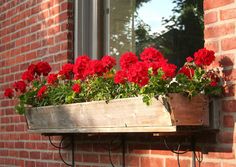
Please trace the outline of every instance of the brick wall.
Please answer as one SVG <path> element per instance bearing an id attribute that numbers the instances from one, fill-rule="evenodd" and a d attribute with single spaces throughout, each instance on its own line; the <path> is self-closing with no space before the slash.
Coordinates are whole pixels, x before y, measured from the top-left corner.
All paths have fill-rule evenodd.
<path id="1" fill-rule="evenodd" d="M 56 70 L 63 64 L 68 61 L 71 61 L 73 53 L 72 46 L 72 30 L 73 26 L 72 15 L 72 3 L 68 0 L 0 0 L 0 92 L 0 161 L 0 166 L 39 166 L 52 166 L 58 165 L 57 161 L 58 157 L 57 153 L 53 151 L 53 148 L 49 146 L 47 138 L 42 137 L 39 135 L 30 134 L 26 133 L 26 126 L 24 117 L 16 115 L 12 107 L 14 102 L 3 98 L 3 90 L 7 87 L 11 86 L 15 80 L 19 80 L 23 71 L 25 70 L 30 63 L 42 60 L 47 61 L 51 64 L 53 69 Z M 42 162 L 38 160 L 42 158 Z"/>
<path id="2" fill-rule="evenodd" d="M 225 78 L 226 84 L 224 90 L 224 96 L 222 99 L 222 103 L 220 125 L 220 131 L 217 137 L 217 144 L 213 145 L 215 149 L 219 150 L 218 152 L 214 152 L 211 156 L 207 155 L 206 154 L 207 160 L 214 162 L 214 164 L 223 167 L 236 166 L 235 151 L 236 147 L 235 142 L 236 144 L 236 107 L 235 89 L 236 73 L 235 69 L 236 45 L 236 0 L 205 0 L 204 8 L 205 8 L 205 46 L 216 51 L 217 61 L 215 65 L 223 67 L 223 74 Z M 220 154 L 222 160 L 219 161 L 215 160 Z"/>
<path id="3" fill-rule="evenodd" d="M 73 27 L 72 14 L 73 3 L 69 0 L 0 0 L 0 99 L 0 166 L 10 166 L 43 167 L 64 166 L 59 157 L 57 149 L 50 145 L 47 137 L 35 134 L 26 133 L 26 126 L 24 117 L 16 115 L 12 107 L 14 102 L 3 98 L 3 90 L 11 85 L 14 81 L 19 79 L 22 72 L 27 67 L 29 63 L 41 60 L 46 60 L 52 64 L 55 71 L 64 63 L 68 61 L 72 61 L 72 31 Z M 227 83 L 222 101 L 220 125 L 220 131 L 216 135 L 207 133 L 197 135 L 197 149 L 204 151 L 203 158 L 202 167 L 236 167 L 235 147 L 236 139 L 236 114 L 235 87 L 236 23 L 236 0 L 204 0 L 205 18 L 205 33 L 206 47 L 215 51 L 217 56 L 216 66 L 222 66 Z M 177 156 L 167 149 L 163 143 L 164 137 L 155 137 L 150 134 L 131 134 L 125 136 L 125 149 L 126 153 L 125 160 L 127 167 L 175 167 L 178 165 L 176 160 Z M 111 157 L 115 166 L 121 166 L 123 160 L 122 153 L 121 135 L 111 135 L 107 136 L 99 135 L 75 135 L 75 160 L 78 167 L 110 167 L 109 154 L 109 148 L 112 149 Z M 184 151 L 189 144 L 191 138 L 175 137 L 169 137 L 167 140 L 170 147 L 177 148 L 179 140 L 183 145 L 180 149 Z M 180 155 L 180 161 L 181 167 L 186 167 L 191 166 L 192 160 L 191 151 Z M 70 147 L 62 152 L 63 156 L 70 164 Z M 52 138 L 53 142 L 57 144 L 61 139 L 60 135 Z"/>

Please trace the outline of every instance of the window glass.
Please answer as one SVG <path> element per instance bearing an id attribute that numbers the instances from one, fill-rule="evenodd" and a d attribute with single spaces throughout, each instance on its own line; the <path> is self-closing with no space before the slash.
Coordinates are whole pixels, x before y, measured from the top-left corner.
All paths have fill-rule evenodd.
<path id="1" fill-rule="evenodd" d="M 197 49 L 204 46 L 203 29 L 203 0 L 104 0 L 105 10 L 105 19 L 104 24 L 105 36 L 104 40 L 106 53 L 110 54 L 119 58 L 121 54 L 127 51 L 132 51 L 137 53 L 137 55 L 146 47 L 152 46 L 160 50 L 164 55 L 167 58 L 173 63 L 179 66 L 183 64 L 185 57 L 192 55 Z"/>

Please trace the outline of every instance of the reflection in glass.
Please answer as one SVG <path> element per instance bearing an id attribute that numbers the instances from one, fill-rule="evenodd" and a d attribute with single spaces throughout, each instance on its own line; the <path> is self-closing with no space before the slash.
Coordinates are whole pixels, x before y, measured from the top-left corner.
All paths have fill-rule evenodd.
<path id="1" fill-rule="evenodd" d="M 203 0 L 126 0 L 106 0 L 106 17 L 105 21 L 106 25 L 106 35 L 105 42 L 107 47 L 106 52 L 118 58 L 122 54 L 127 51 L 132 51 L 137 53 L 137 55 L 146 47 L 152 46 L 158 49 L 173 63 L 179 66 L 183 64 L 185 57 L 192 55 L 198 48 L 202 48 L 204 46 L 203 31 Z"/>

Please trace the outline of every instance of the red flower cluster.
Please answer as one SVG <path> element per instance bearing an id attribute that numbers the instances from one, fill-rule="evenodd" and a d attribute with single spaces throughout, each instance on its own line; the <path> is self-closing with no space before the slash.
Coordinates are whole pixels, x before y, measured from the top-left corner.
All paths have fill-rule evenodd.
<path id="1" fill-rule="evenodd" d="M 34 80 L 36 78 L 42 74 L 45 76 L 46 76 L 50 73 L 51 69 L 50 65 L 46 62 L 39 62 L 35 65 L 36 64 L 32 64 L 28 67 L 27 71 L 26 71 L 23 73 L 21 79 L 22 77 L 22 81 L 23 80 L 30 82 Z"/>
<path id="2" fill-rule="evenodd" d="M 194 69 L 191 68 L 187 66 L 183 66 L 179 71 L 178 73 L 180 74 L 184 74 L 186 76 L 190 79 L 192 79 L 192 78 L 194 75 Z"/>
<path id="3" fill-rule="evenodd" d="M 26 71 L 22 74 L 22 78 L 21 76 L 22 80 L 27 80 L 25 81 L 32 82 L 30 81 L 34 80 L 34 74 L 30 71 Z"/>
<path id="4" fill-rule="evenodd" d="M 115 58 L 114 58 L 110 56 L 107 56 L 107 55 L 103 57 L 102 60 L 101 60 L 104 67 L 106 71 L 106 72 L 110 70 L 116 65 L 116 61 Z"/>
<path id="5" fill-rule="evenodd" d="M 51 69 L 50 65 L 46 62 L 40 62 L 36 64 L 36 73 L 39 75 L 44 74 L 42 75 L 46 76 L 50 73 Z"/>
<path id="6" fill-rule="evenodd" d="M 73 75 L 73 71 L 74 65 L 73 64 L 67 63 L 68 64 L 64 64 L 62 67 L 62 68 L 61 72 L 60 70 L 58 74 L 66 78 L 67 79 L 71 79 L 72 73 Z"/>
<path id="7" fill-rule="evenodd" d="M 194 61 L 196 65 L 201 66 L 207 66 L 211 64 L 215 59 L 214 51 L 210 50 L 208 50 L 205 48 L 201 49 L 198 50 L 198 51 L 194 53 Z"/>
<path id="8" fill-rule="evenodd" d="M 20 91 L 21 93 L 25 93 L 26 89 L 26 85 L 27 86 L 25 82 L 23 81 L 18 81 L 14 83 L 13 86 L 14 87 L 16 91 Z"/>
<path id="9" fill-rule="evenodd" d="M 80 93 L 81 89 L 81 86 L 79 84 L 75 84 L 72 86 L 72 90 L 76 93 Z"/>
<path id="10" fill-rule="evenodd" d="M 144 50 L 140 55 L 142 61 L 147 62 L 155 62 L 160 61 L 164 59 L 164 56 L 160 53 L 162 52 L 160 52 L 154 48 L 151 47 L 149 48 L 144 49 Z"/>
<path id="11" fill-rule="evenodd" d="M 58 78 L 58 74 L 49 74 L 47 80 L 48 83 L 51 84 L 55 84 L 58 80 L 57 76 Z"/>
<path id="12" fill-rule="evenodd" d="M 99 75 L 97 76 L 102 76 L 105 71 L 106 71 L 103 65 L 102 61 L 98 60 L 91 60 L 88 65 L 85 72 L 85 75 L 88 76 L 90 75 L 91 76 L 95 74 Z"/>
<path id="13" fill-rule="evenodd" d="M 162 71 L 163 69 L 164 75 L 162 76 L 163 78 L 164 79 L 171 78 L 175 77 L 177 66 L 173 64 L 164 63 L 161 65 Z"/>
<path id="14" fill-rule="evenodd" d="M 14 96 L 14 92 L 11 88 L 7 88 L 6 90 L 5 88 L 4 96 L 10 98 L 12 98 Z"/>
<path id="15" fill-rule="evenodd" d="M 73 71 L 75 75 L 75 79 L 83 79 L 87 76 L 85 76 L 85 71 L 88 64 L 90 60 L 90 58 L 88 56 L 84 55 L 85 56 L 80 56 L 78 57 L 74 66 Z"/>
<path id="16" fill-rule="evenodd" d="M 193 61 L 194 59 L 190 56 L 186 58 L 186 62 L 190 62 L 189 63 Z"/>
<path id="17" fill-rule="evenodd" d="M 74 66 L 73 71 L 75 75 L 75 79 L 81 79 L 83 80 L 88 76 L 96 75 L 101 76 L 105 73 L 109 71 L 111 69 L 116 65 L 115 60 L 114 58 L 110 56 L 106 56 L 101 59 L 103 60 L 89 60 L 91 59 L 87 56 L 82 56 L 78 57 Z"/>
<path id="18" fill-rule="evenodd" d="M 47 86 L 42 86 L 39 90 L 37 94 L 37 96 L 40 100 L 41 99 L 47 90 Z"/>
<path id="19" fill-rule="evenodd" d="M 159 51 L 154 48 L 146 48 L 141 54 L 141 58 L 142 62 L 138 61 L 138 57 L 134 54 L 130 52 L 128 52 L 122 55 L 120 59 L 120 64 L 122 69 L 116 73 L 114 80 L 115 83 L 125 83 L 126 80 L 130 81 L 128 82 L 133 82 L 137 84 L 142 87 L 149 83 L 149 78 L 148 69 L 152 67 L 153 75 L 156 75 L 159 69 L 161 68 L 164 72 L 163 79 L 173 78 L 175 75 L 176 69 L 177 67 L 173 64 L 169 64 L 168 62 Z"/>
<path id="20" fill-rule="evenodd" d="M 136 63 L 137 61 L 138 63 L 138 58 L 135 54 L 131 52 L 126 52 L 128 53 L 125 53 L 121 56 L 120 61 L 120 65 L 123 70 L 127 70 L 131 65 Z"/>
<path id="21" fill-rule="evenodd" d="M 131 65 L 131 66 L 128 70 L 127 75 L 128 81 L 133 82 L 137 84 L 141 87 L 146 85 L 146 83 L 147 85 L 149 80 L 148 71 L 148 67 L 146 63 L 142 62 L 138 62 L 136 63 Z"/>
<path id="22" fill-rule="evenodd" d="M 122 70 L 118 71 L 117 71 L 114 78 L 114 82 L 117 84 L 124 84 L 126 80 L 127 76 L 126 72 Z"/>
<path id="23" fill-rule="evenodd" d="M 28 71 L 34 76 L 35 75 L 37 70 L 37 66 L 35 64 L 31 64 L 30 66 L 29 64 Z"/>

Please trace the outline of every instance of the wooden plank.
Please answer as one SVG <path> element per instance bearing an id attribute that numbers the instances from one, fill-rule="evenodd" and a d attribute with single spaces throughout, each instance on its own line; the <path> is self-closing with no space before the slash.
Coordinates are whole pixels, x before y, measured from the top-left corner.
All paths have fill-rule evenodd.
<path id="1" fill-rule="evenodd" d="M 152 132 L 163 131 L 164 129 L 173 131 L 170 115 L 160 101 L 154 98 L 152 100 L 152 104 L 149 106 L 142 102 L 142 97 L 137 97 L 135 98 L 131 98 L 111 100 L 108 104 L 104 101 L 100 101 L 92 102 L 71 104 L 67 105 L 55 106 L 50 106 L 34 108 L 30 108 L 25 114 L 28 124 L 29 130 L 37 132 L 37 130 L 43 133 L 54 133 L 52 132 L 68 133 L 81 132 L 79 133 L 94 132 Z"/>
<path id="2" fill-rule="evenodd" d="M 61 133 L 59 134 L 68 133 L 140 133 L 145 132 L 149 133 L 160 132 L 176 132 L 176 126 L 157 127 L 146 127 L 141 126 L 137 127 L 124 127 L 118 128 L 120 127 L 106 128 L 90 128 L 92 127 L 86 128 L 82 128 L 80 127 L 72 129 L 32 129 L 28 130 L 28 132 L 35 133 Z"/>
<path id="3" fill-rule="evenodd" d="M 203 95 L 199 95 L 195 96 L 190 99 L 187 97 L 177 93 L 172 93 L 174 94 L 169 94 L 168 102 L 169 102 L 170 109 L 172 121 L 173 125 L 180 126 L 185 126 L 189 125 L 194 126 L 209 126 L 209 100 L 208 96 Z"/>

